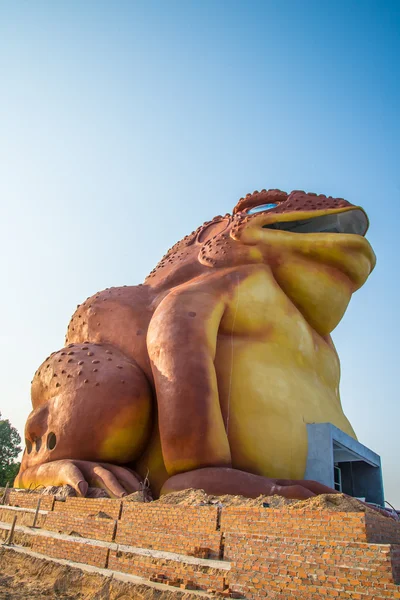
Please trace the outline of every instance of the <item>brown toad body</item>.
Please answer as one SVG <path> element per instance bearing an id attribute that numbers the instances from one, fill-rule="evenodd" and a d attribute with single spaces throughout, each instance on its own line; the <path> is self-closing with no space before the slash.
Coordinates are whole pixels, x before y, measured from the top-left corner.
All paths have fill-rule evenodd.
<path id="1" fill-rule="evenodd" d="M 232 214 L 216 217 L 173 246 L 141 285 L 111 288 L 98 293 L 79 305 L 69 324 L 65 347 L 48 358 L 37 370 L 32 385 L 32 411 L 26 425 L 26 448 L 16 484 L 22 486 L 69 483 L 84 495 L 89 484 L 106 488 L 114 497 L 139 489 L 141 478 L 148 474 L 153 494 L 188 487 L 200 487 L 211 493 L 237 493 L 252 496 L 267 492 L 303 498 L 326 490 L 315 482 L 303 482 L 307 453 L 307 423 L 329 421 L 350 435 L 355 435 L 342 410 L 339 394 L 339 361 L 330 336 L 343 315 L 353 292 L 362 286 L 376 262 L 373 252 L 364 236 L 369 223 L 363 210 L 344 200 L 296 191 L 290 194 L 277 190 L 262 190 L 240 199 Z"/>

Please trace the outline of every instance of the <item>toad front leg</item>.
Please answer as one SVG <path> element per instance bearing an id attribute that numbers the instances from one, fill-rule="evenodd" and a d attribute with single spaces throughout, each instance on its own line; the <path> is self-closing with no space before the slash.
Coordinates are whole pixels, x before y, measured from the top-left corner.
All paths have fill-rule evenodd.
<path id="1" fill-rule="evenodd" d="M 154 314 L 149 327 L 147 340 L 156 390 L 162 451 L 166 468 L 169 475 L 190 471 L 203 467 L 229 467 L 231 463 L 229 444 L 220 408 L 217 381 L 214 364 L 218 328 L 225 308 L 224 300 L 217 297 L 215 293 L 203 290 L 196 285 L 189 285 L 173 291 L 161 302 Z"/>
<path id="2" fill-rule="evenodd" d="M 170 477 L 163 486 L 162 493 L 185 489 L 189 487 L 200 488 L 211 494 L 238 494 L 255 497 L 261 494 L 279 494 L 286 497 L 304 499 L 319 493 L 333 492 L 331 489 L 314 482 L 271 479 L 231 468 L 231 452 L 219 400 L 218 385 L 214 363 L 218 331 L 226 306 L 229 287 L 219 291 L 198 283 L 176 289 L 165 298 L 155 312 L 150 325 L 147 339 L 156 390 L 162 451 L 166 468 Z"/>

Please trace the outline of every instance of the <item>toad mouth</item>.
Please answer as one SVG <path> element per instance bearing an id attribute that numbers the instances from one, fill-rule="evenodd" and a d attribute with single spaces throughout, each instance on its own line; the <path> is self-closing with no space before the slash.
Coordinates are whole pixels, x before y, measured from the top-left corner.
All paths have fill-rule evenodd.
<path id="1" fill-rule="evenodd" d="M 283 220 L 263 225 L 262 228 L 275 229 L 295 233 L 337 233 L 354 234 L 364 236 L 368 228 L 368 220 L 364 212 L 359 209 L 353 209 L 340 212 L 336 212 L 313 217 L 312 215 L 304 219 L 296 220 Z"/>

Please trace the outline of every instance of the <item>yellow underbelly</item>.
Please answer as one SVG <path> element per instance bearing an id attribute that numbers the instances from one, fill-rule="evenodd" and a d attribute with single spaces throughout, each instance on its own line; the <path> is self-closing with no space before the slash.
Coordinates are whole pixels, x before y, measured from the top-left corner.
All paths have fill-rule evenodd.
<path id="1" fill-rule="evenodd" d="M 323 366 L 329 358 L 329 348 L 320 352 L 327 352 L 327 356 L 317 356 L 311 364 L 296 350 L 274 344 L 267 341 L 225 336 L 219 336 L 215 362 L 221 407 L 231 448 L 233 467 L 269 477 L 302 479 L 305 471 L 308 445 L 306 424 L 316 422 L 330 422 L 350 435 L 355 435 L 342 410 L 336 384 L 332 385 L 331 377 L 323 377 L 331 372 L 331 365 Z"/>

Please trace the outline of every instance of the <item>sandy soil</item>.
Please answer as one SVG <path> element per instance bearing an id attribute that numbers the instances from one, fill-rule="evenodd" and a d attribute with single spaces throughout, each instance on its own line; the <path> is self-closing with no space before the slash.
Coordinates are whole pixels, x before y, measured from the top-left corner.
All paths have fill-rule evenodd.
<path id="1" fill-rule="evenodd" d="M 324 494 L 305 500 L 294 500 L 286 499 L 280 496 L 269 496 L 261 495 L 255 499 L 238 496 L 225 495 L 221 496 L 209 496 L 202 490 L 189 489 L 184 491 L 176 492 L 163 496 L 158 500 L 154 501 L 154 504 L 162 504 L 188 506 L 210 505 L 235 506 L 242 506 L 253 507 L 262 506 L 266 503 L 271 508 L 278 508 L 288 510 L 327 510 L 345 512 L 365 512 L 365 510 L 370 510 L 365 504 L 353 498 L 348 497 L 343 494 Z"/>
<path id="2" fill-rule="evenodd" d="M 0 551 L 0 600 L 25 600 L 29 598 L 35 599 L 62 600 L 76 600 L 83 597 L 80 594 L 68 593 L 59 589 L 54 589 L 54 584 L 57 578 L 56 569 L 46 568 L 46 560 L 41 566 L 38 561 L 34 564 L 28 564 L 31 562 L 23 556 L 13 553 L 2 548 Z"/>
<path id="3" fill-rule="evenodd" d="M 60 565 L 44 559 L 40 559 L 17 553 L 0 546 L 0 600 L 43 600 L 165 600 L 193 600 L 199 598 L 193 594 L 179 590 L 163 591 L 143 585 L 134 585 L 113 580 L 94 574 L 84 572 L 77 568 Z M 205 600 L 210 596 L 204 595 Z"/>
<path id="4" fill-rule="evenodd" d="M 206 494 L 203 490 L 191 489 L 175 492 L 163 496 L 159 499 L 154 501 L 147 495 L 142 492 L 136 492 L 123 498 L 125 502 L 150 502 L 154 505 L 199 506 L 207 505 L 260 507 L 268 505 L 269 508 L 277 508 L 287 510 L 303 511 L 308 510 L 319 511 L 323 510 L 343 512 L 370 512 L 383 518 L 389 517 L 389 513 L 372 508 L 360 501 L 344 494 L 323 494 L 304 500 L 285 499 L 278 495 L 272 496 L 261 495 L 255 499 L 242 496 L 229 495 L 215 496 Z M 57 500 L 65 500 L 66 496 L 75 495 L 75 491 L 67 485 L 59 488 L 54 487 L 44 488 L 41 493 L 55 495 Z M 90 488 L 91 497 L 96 497 L 98 491 L 102 498 L 105 491 Z M 36 493 L 34 492 L 26 492 L 21 490 L 20 493 Z"/>

